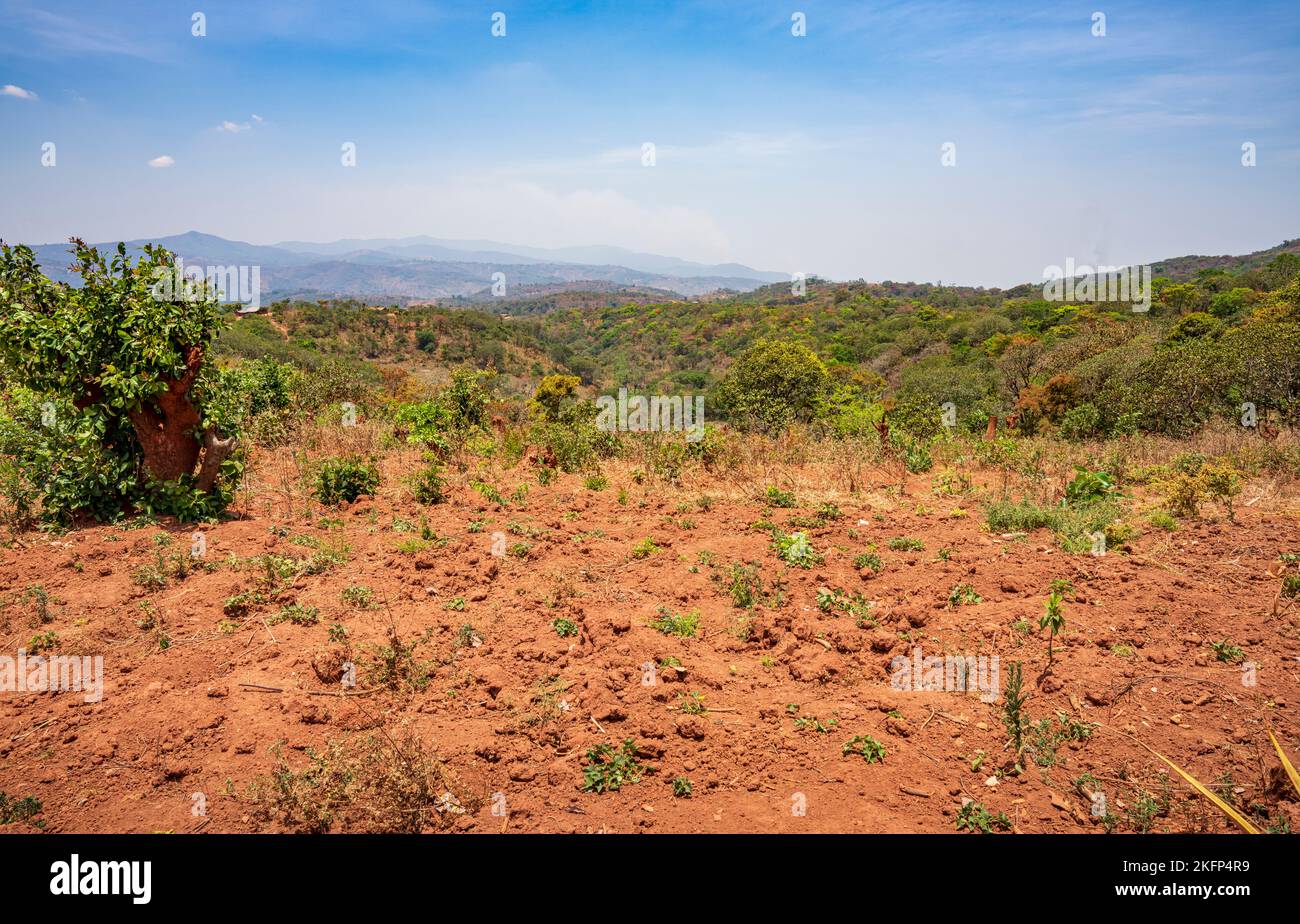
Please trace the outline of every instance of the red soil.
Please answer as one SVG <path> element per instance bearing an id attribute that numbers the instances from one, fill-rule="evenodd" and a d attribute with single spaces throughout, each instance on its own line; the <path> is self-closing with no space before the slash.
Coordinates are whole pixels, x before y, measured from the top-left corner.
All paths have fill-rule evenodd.
<path id="1" fill-rule="evenodd" d="M 448 503 L 428 508 L 364 499 L 338 515 L 344 526 L 322 529 L 318 518 L 237 520 L 206 528 L 207 559 L 219 566 L 147 592 L 131 576 L 154 559 L 158 532 L 173 534 L 172 550 L 189 548 L 189 528 L 88 528 L 55 537 L 27 533 L 0 554 L 0 576 L 10 601 L 0 613 L 0 653 L 12 655 L 36 632 L 56 631 L 62 653 L 104 655 L 104 699 L 86 704 L 80 694 L 0 693 L 0 790 L 41 799 L 46 830 L 67 832 L 244 831 L 280 829 L 256 818 L 246 788 L 275 765 L 267 749 L 281 739 L 290 764 L 305 764 L 304 749 L 379 726 L 413 731 L 484 803 L 456 818 L 453 829 L 484 832 L 950 832 L 965 797 L 1007 814 L 1020 832 L 1101 831 L 1073 781 L 1086 771 L 1099 780 L 1117 816 L 1133 801 L 1130 782 L 1157 793 L 1162 765 L 1136 742 L 1144 741 L 1208 784 L 1230 771 L 1240 804 L 1262 803 L 1300 829 L 1300 809 L 1281 783 L 1265 729 L 1273 726 L 1295 761 L 1300 735 L 1300 649 L 1295 602 L 1279 599 L 1278 553 L 1300 550 L 1300 522 L 1294 511 L 1241 508 L 1237 522 L 1185 523 L 1171 535 L 1150 528 L 1126 553 L 1073 556 L 1056 549 L 1048 531 L 1013 540 L 983 532 L 979 504 L 931 496 L 920 478 L 905 497 L 838 498 L 842 518 L 809 534 L 825 563 L 805 571 L 778 562 L 766 533 L 749 527 L 765 510 L 758 502 L 719 499 L 710 510 L 677 514 L 677 505 L 706 491 L 644 493 L 631 484 L 628 506 L 565 475 L 548 487 L 532 486 L 524 510 L 499 509 L 461 488 Z M 1089 740 L 1060 746 L 1056 765 L 986 783 L 1008 759 L 1000 706 L 960 692 L 900 692 L 889 685 L 890 660 L 917 645 L 928 655 L 984 654 L 1024 663 L 1031 717 L 1065 716 L 1100 726 Z M 416 657 L 445 659 L 426 689 L 343 697 L 312 668 L 328 650 L 329 623 L 344 623 L 354 646 L 382 642 L 391 618 L 404 640 L 431 633 Z M 255 574 L 228 566 L 229 556 L 311 554 L 288 537 L 307 535 L 351 545 L 350 560 L 320 575 L 301 575 L 282 599 L 221 632 L 223 600 L 254 585 Z M 581 791 L 587 748 L 633 738 L 653 773 L 615 793 Z M 732 561 L 760 563 L 765 582 L 782 575 L 785 605 L 754 610 L 748 641 L 734 631 L 746 615 L 717 580 Z M 1171 773 L 1172 808 L 1155 820 L 1154 830 L 1226 830 L 1231 827 Z M 1072 581 L 1053 671 L 1045 677 L 1046 640 L 1037 629 L 1048 587 L 1057 577 Z M 816 608 L 821 585 L 875 600 L 876 628 Z M 567 680 L 566 711 L 533 725 L 529 691 L 552 675 Z M 491 555 L 492 533 L 516 521 L 540 530 L 526 559 Z M 667 637 L 648 624 L 660 607 L 701 613 L 698 638 Z M 408 554 L 394 548 L 417 533 L 394 533 L 393 516 L 427 524 L 449 544 Z M 1209 643 L 1230 638 L 1257 667 L 1257 685 L 1244 685 L 1242 667 L 1217 661 Z M 320 608 L 318 626 L 263 622 L 290 600 Z M 840 752 L 854 735 L 872 735 L 888 749 L 883 764 Z M 40 624 L 22 590 L 37 583 L 50 593 L 50 623 Z M 350 584 L 373 587 L 377 606 L 361 611 L 339 598 Z M 852 562 L 873 541 L 886 567 L 865 578 Z M 169 648 L 139 624 L 146 597 L 161 617 Z M 643 664 L 672 656 L 684 671 L 659 670 L 654 686 L 643 685 Z M 787 704 L 834 726 L 826 733 L 797 728 Z M 969 582 L 983 602 L 951 607 L 949 591 Z M 708 711 L 696 717 L 676 708 L 683 693 L 700 693 Z M 924 552 L 890 551 L 888 540 L 901 535 L 923 540 Z M 579 636 L 561 639 L 550 624 L 559 617 L 578 624 Z M 661 550 L 638 561 L 631 547 L 650 535 Z M 674 798 L 671 781 L 681 775 L 694 782 L 690 798 Z M 483 643 L 456 647 L 457 632 L 471 623 Z M 506 817 L 491 814 L 493 793 L 504 793 Z M 206 794 L 206 818 L 191 813 L 198 792 Z M 779 525 L 806 508 L 770 512 Z M 947 515 L 962 502 L 969 517 Z"/>

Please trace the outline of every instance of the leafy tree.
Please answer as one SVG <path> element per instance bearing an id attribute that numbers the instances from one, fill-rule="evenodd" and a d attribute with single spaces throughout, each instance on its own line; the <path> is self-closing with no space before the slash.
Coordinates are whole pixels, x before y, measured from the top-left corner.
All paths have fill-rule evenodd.
<path id="1" fill-rule="evenodd" d="M 1159 299 L 1161 304 L 1170 307 L 1175 314 L 1181 315 L 1197 310 L 1203 296 L 1197 286 L 1191 283 L 1175 283 L 1167 286 L 1160 292 Z"/>
<path id="2" fill-rule="evenodd" d="M 719 386 L 717 396 L 722 407 L 738 426 L 764 430 L 776 430 L 796 420 L 810 418 L 824 396 L 829 384 L 828 370 L 814 352 L 802 344 L 780 340 L 758 340 L 736 360 Z"/>
<path id="3" fill-rule="evenodd" d="M 529 403 L 530 410 L 542 421 L 546 423 L 562 422 L 565 417 L 565 409 L 577 400 L 577 391 L 581 384 L 580 377 L 572 375 L 552 374 L 542 379 L 533 397 Z"/>
<path id="4" fill-rule="evenodd" d="M 143 504 L 154 510 L 190 517 L 216 513 L 228 498 L 220 483 L 232 480 L 240 468 L 232 457 L 240 414 L 222 374 L 204 363 L 223 318 L 214 294 L 202 283 L 175 280 L 173 255 L 151 244 L 134 264 L 121 243 L 111 259 L 73 238 L 74 270 L 82 279 L 79 288 L 49 280 L 41 272 L 29 247 L 0 245 L 0 364 L 13 378 L 38 395 L 47 396 L 54 413 L 46 415 L 46 447 L 63 446 L 68 455 L 30 453 L 27 459 L 41 472 L 52 511 L 62 518 L 85 512 L 103 518 Z"/>

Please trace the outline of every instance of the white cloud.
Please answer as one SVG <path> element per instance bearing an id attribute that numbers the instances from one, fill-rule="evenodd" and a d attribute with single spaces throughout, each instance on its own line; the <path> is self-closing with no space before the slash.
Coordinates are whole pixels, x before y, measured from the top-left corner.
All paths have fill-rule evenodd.
<path id="1" fill-rule="evenodd" d="M 250 116 L 252 121 L 236 122 L 229 120 L 223 120 L 221 124 L 216 127 L 217 132 L 236 134 L 252 130 L 255 124 L 262 124 L 265 120 L 259 115 L 255 113 Z"/>
<path id="2" fill-rule="evenodd" d="M 36 100 L 38 97 L 36 93 L 15 85 L 7 84 L 0 88 L 0 95 L 9 96 L 27 100 Z"/>
<path id="3" fill-rule="evenodd" d="M 173 166 L 175 162 L 174 158 L 168 155 L 162 155 L 148 161 L 148 165 L 153 168 L 165 168 Z"/>

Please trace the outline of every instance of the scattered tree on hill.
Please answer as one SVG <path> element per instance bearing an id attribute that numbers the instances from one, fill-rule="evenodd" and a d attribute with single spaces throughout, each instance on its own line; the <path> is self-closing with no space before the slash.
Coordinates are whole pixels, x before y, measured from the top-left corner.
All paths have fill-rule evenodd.
<path id="1" fill-rule="evenodd" d="M 0 362 L 14 383 L 45 399 L 40 424 L 47 450 L 42 457 L 29 454 L 36 483 L 45 486 L 59 516 L 87 513 L 109 518 L 142 503 L 154 510 L 188 516 L 209 515 L 225 505 L 222 483 L 237 474 L 235 424 L 239 416 L 222 402 L 220 373 L 204 363 L 223 316 L 213 292 L 201 283 L 170 285 L 174 257 L 163 249 L 147 245 L 143 256 L 133 263 L 122 244 L 110 260 L 75 238 L 73 271 L 82 278 L 80 287 L 50 281 L 41 273 L 29 247 L 0 246 Z M 67 454 L 56 451 L 59 443 L 69 444 Z"/>

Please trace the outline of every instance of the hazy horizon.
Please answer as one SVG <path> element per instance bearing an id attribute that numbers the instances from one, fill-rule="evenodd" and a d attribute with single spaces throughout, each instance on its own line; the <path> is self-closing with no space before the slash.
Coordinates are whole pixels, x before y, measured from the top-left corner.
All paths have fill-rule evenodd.
<path id="1" fill-rule="evenodd" d="M 206 9 L 206 36 L 191 35 L 194 4 L 142 3 L 123 10 L 83 2 L 44 4 L 0 0 L 0 171 L 8 189 L 0 236 L 9 241 L 122 240 L 197 231 L 256 244 L 425 235 L 549 248 L 607 245 L 705 263 L 739 263 L 764 271 L 1005 287 L 1040 277 L 1043 267 L 1064 262 L 1134 264 L 1188 254 L 1241 254 L 1296 238 L 1300 199 L 1300 9 L 1293 3 L 1102 4 L 1106 35 L 1095 37 L 1091 6 L 993 3 L 756 4 L 685 3 L 648 11 L 617 4 L 525 4 L 506 7 L 505 36 L 492 36 L 494 6 L 466 9 L 384 0 L 359 7 L 228 3 Z M 343 143 L 356 144 L 356 167 L 341 165 Z M 806 36 L 791 35 L 794 12 L 806 13 Z M 45 143 L 56 144 L 56 166 L 41 165 Z M 956 165 L 940 164 L 945 143 L 955 144 Z M 1242 166 L 1245 143 L 1255 144 L 1256 166 Z M 655 144 L 655 166 L 642 165 L 646 142 Z"/>

